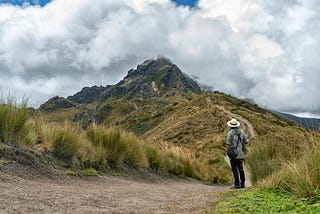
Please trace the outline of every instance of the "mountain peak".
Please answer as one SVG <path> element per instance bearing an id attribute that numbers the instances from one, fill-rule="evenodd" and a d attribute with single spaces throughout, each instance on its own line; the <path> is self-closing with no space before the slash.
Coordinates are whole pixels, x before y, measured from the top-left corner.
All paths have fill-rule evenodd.
<path id="1" fill-rule="evenodd" d="M 71 101 L 64 98 L 62 97 L 56 96 L 52 98 L 48 100 L 48 101 L 41 105 L 39 109 L 44 111 L 47 112 L 52 112 L 57 110 L 60 109 L 75 107 L 77 105 Z"/>
<path id="2" fill-rule="evenodd" d="M 151 72 L 155 72 L 166 66 L 172 66 L 174 65 L 170 59 L 162 57 L 158 57 L 155 59 L 149 59 L 138 65 L 136 69 L 133 69 L 129 70 L 127 77 L 138 75 L 146 75 Z"/>
<path id="3" fill-rule="evenodd" d="M 164 57 L 157 57 L 159 58 L 146 60 L 135 69 L 130 69 L 124 79 L 115 85 L 104 87 L 99 87 L 95 86 L 91 87 L 86 87 L 76 94 L 67 98 L 70 100 L 79 103 L 90 103 L 99 100 L 105 100 L 111 98 L 118 98 L 122 97 L 128 99 L 140 98 L 142 99 L 155 97 L 172 96 L 179 94 L 187 94 L 190 92 L 199 94 L 201 93 L 201 89 L 195 81 L 186 74 L 182 72 L 179 68 L 168 59 Z"/>

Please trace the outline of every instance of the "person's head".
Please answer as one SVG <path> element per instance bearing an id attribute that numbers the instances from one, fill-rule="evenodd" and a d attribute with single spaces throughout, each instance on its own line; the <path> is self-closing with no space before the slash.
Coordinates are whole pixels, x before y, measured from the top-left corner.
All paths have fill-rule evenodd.
<path id="1" fill-rule="evenodd" d="M 232 120 L 231 118 L 231 120 L 227 122 L 227 125 L 231 128 L 238 128 L 240 126 L 240 122 L 233 118 Z"/>

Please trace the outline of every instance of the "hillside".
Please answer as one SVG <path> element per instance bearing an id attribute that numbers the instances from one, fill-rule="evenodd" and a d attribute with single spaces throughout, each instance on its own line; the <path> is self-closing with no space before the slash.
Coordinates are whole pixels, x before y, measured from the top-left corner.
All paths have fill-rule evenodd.
<path id="1" fill-rule="evenodd" d="M 74 95 L 67 98 L 59 98 L 58 106 L 53 112 L 46 109 L 52 109 L 52 103 L 56 103 L 57 98 L 53 98 L 43 105 L 39 110 L 44 119 L 61 123 L 66 119 L 75 123 L 80 123 L 85 130 L 91 123 L 103 124 L 108 127 L 117 127 L 134 133 L 149 144 L 166 145 L 172 145 L 188 149 L 199 161 L 208 163 L 211 167 L 206 169 L 211 178 L 206 178 L 215 182 L 223 183 L 232 180 L 228 166 L 224 160 L 224 150 L 227 131 L 226 123 L 231 117 L 241 118 L 242 126 L 250 140 L 251 145 L 268 141 L 294 144 L 295 148 L 299 148 L 299 142 L 312 137 L 314 133 L 299 127 L 288 121 L 280 118 L 272 113 L 253 104 L 218 92 L 202 92 L 198 85 L 175 65 L 166 59 L 161 58 L 154 60 L 147 60 L 135 69 L 131 69 L 126 77 L 116 85 L 103 87 L 86 87 Z"/>
<path id="2" fill-rule="evenodd" d="M 320 119 L 314 118 L 310 118 L 300 117 L 294 116 L 294 115 L 281 112 L 276 111 L 271 111 L 275 114 L 278 115 L 278 116 L 293 122 L 298 125 L 305 128 L 316 131 L 320 132 Z"/>

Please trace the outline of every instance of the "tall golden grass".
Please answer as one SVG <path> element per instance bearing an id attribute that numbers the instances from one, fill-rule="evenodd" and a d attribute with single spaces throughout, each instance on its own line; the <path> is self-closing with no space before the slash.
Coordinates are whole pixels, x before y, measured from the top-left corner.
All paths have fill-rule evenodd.
<path id="1" fill-rule="evenodd" d="M 25 103 L 21 104 L 16 104 L 13 100 L 9 100 L 6 104 L 0 104 L 0 141 L 1 141 L 8 144 L 17 143 L 17 139 L 20 138 L 24 128 L 27 120 L 28 120 L 28 115 L 26 107 L 25 109 L 26 104 Z"/>
<path id="2" fill-rule="evenodd" d="M 151 170 L 162 174 L 166 173 L 189 177 L 211 182 L 214 175 L 214 171 L 207 160 L 198 160 L 190 150 L 176 146 L 163 142 L 157 144 L 144 142 L 133 134 L 116 128 L 108 128 L 102 125 L 93 124 L 85 130 L 69 121 L 63 124 L 47 123 L 39 117 L 33 118 L 29 118 L 25 105 L 19 106 L 11 104 L 5 105 L 0 105 L 0 141 L 4 143 L 11 144 L 18 146 L 25 145 L 32 148 L 36 147 L 50 153 L 65 163 L 64 166 L 75 166 L 85 168 L 92 168 L 102 170 L 113 168 L 119 169 L 124 167 L 143 168 Z"/>
<path id="3" fill-rule="evenodd" d="M 188 149 L 163 142 L 160 142 L 156 144 L 150 144 L 146 146 L 146 151 L 147 155 L 150 165 L 150 167 L 161 172 L 168 172 L 179 176 L 184 176 L 197 179 L 204 181 L 208 181 L 213 182 L 213 178 L 215 177 L 215 173 L 208 160 L 197 159 L 194 153 Z"/>
<path id="4" fill-rule="evenodd" d="M 288 161 L 293 159 L 299 155 L 301 151 L 295 147 L 294 147 L 287 142 L 280 142 L 272 139 L 264 140 L 256 143 L 258 144 L 251 148 L 249 153 L 246 158 L 250 167 L 251 171 L 251 178 L 253 182 L 263 179 L 271 175 L 271 174 L 280 170 L 284 162 Z"/>
<path id="5" fill-rule="evenodd" d="M 303 154 L 295 159 L 290 161 L 284 162 L 280 170 L 259 182 L 262 187 L 273 188 L 278 188 L 290 191 L 304 197 L 312 195 L 315 191 L 320 189 L 320 143 L 319 139 L 304 145 Z"/>

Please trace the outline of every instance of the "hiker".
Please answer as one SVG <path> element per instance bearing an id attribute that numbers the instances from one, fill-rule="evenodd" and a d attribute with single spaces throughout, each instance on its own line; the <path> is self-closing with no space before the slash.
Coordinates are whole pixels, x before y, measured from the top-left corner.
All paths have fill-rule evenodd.
<path id="1" fill-rule="evenodd" d="M 234 189 L 245 188 L 245 174 L 243 168 L 244 154 L 246 153 L 244 144 L 245 146 L 248 142 L 243 132 L 239 129 L 240 123 L 240 122 L 235 119 L 232 119 L 226 123 L 230 127 L 228 132 L 227 139 L 226 151 L 230 159 L 231 167 L 233 173 L 234 181 L 234 186 L 231 188 Z"/>

